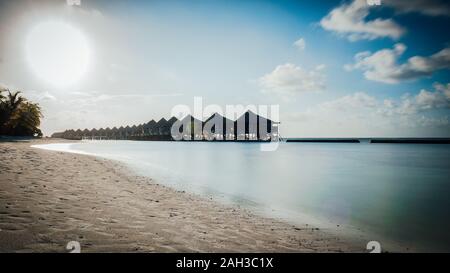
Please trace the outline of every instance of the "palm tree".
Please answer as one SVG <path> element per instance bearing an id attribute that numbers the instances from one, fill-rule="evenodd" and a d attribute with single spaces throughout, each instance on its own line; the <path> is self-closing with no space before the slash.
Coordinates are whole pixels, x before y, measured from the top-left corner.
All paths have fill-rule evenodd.
<path id="1" fill-rule="evenodd" d="M 22 96 L 20 91 L 11 92 L 7 89 L 3 90 L 0 90 L 0 134 L 10 135 L 33 136 L 37 136 L 41 137 L 42 133 L 38 127 L 40 126 L 40 120 L 42 117 L 42 112 L 39 105 L 28 101 Z M 5 97 L 2 92 L 8 92 Z"/>
<path id="2" fill-rule="evenodd" d="M 13 114 L 14 114 L 21 103 L 25 101 L 25 100 L 20 94 L 21 92 L 19 91 L 12 93 L 8 90 L 4 90 L 8 92 L 7 96 L 6 97 L 2 96 L 4 98 L 1 100 L 0 123 L 0 133 L 3 134 L 8 134 L 8 132 L 12 129 L 11 126 L 11 122 Z"/>
<path id="3" fill-rule="evenodd" d="M 6 109 L 9 115 L 12 115 L 22 102 L 26 101 L 26 99 L 20 95 L 21 93 L 22 92 L 18 91 L 11 93 L 8 89 L 7 93 L 8 92 L 7 96 L 4 102 Z"/>
<path id="4" fill-rule="evenodd" d="M 13 130 L 14 130 L 13 134 L 23 136 L 33 136 L 42 137 L 42 133 L 38 127 L 40 126 L 40 119 L 43 117 L 40 106 L 37 104 L 26 101 L 25 100 L 18 108 L 12 120 Z"/>

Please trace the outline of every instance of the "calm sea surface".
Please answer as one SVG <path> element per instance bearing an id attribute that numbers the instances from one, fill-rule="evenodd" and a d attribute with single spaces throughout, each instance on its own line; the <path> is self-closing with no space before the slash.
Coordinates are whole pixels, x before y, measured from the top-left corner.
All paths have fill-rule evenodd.
<path id="1" fill-rule="evenodd" d="M 405 248 L 429 251 L 450 251 L 450 145 L 320 143 L 282 143 L 275 152 L 261 152 L 259 143 L 155 142 L 123 141 L 88 141 L 77 144 L 49 144 L 44 148 L 88 153 L 124 162 L 139 174 L 151 177 L 159 183 L 208 196 L 261 213 L 299 223 L 311 223 L 326 228 L 345 229 L 366 234 L 369 239 L 398 244 Z"/>

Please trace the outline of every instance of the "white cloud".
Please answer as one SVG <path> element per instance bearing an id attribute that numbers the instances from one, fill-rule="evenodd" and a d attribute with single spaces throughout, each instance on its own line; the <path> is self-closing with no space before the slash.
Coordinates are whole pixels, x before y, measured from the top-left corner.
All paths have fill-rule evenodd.
<path id="1" fill-rule="evenodd" d="M 434 86 L 434 88 L 438 91 L 442 92 L 447 98 L 450 98 L 450 83 L 445 84 L 435 83 Z"/>
<path id="2" fill-rule="evenodd" d="M 344 112 L 348 111 L 352 111 L 356 109 L 367 108 L 374 108 L 378 107 L 378 102 L 375 98 L 370 96 L 362 92 L 358 92 L 351 95 L 348 95 L 335 100 L 323 103 L 319 105 L 319 108 L 326 110 L 331 110 Z"/>
<path id="3" fill-rule="evenodd" d="M 394 39 L 399 39 L 404 33 L 406 30 L 390 19 L 382 19 L 378 18 L 371 20 L 367 20 L 371 6 L 367 4 L 367 0 L 355 0 L 350 3 L 346 3 L 333 9 L 328 15 L 321 19 L 320 24 L 323 28 L 329 31 L 332 31 L 340 35 L 347 37 L 350 41 L 354 41 L 364 39 L 372 40 L 378 38 L 388 37 Z"/>
<path id="4" fill-rule="evenodd" d="M 298 39 L 298 40 L 294 42 L 294 46 L 298 48 L 297 49 L 301 50 L 301 51 L 305 50 L 306 44 L 305 40 L 303 39 L 305 38 L 302 38 Z"/>
<path id="5" fill-rule="evenodd" d="M 302 129 L 303 136 L 323 137 L 386 136 L 449 136 L 450 128 L 448 109 L 450 109 L 450 85 L 435 84 L 433 91 L 422 90 L 415 96 L 407 94 L 396 100 L 390 99 L 380 99 L 363 92 L 359 92 L 321 103 L 308 108 L 304 111 L 290 114 L 283 118 L 284 124 L 283 129 L 288 128 L 291 122 Z M 447 112 L 436 114 L 437 109 L 446 110 Z"/>
<path id="6" fill-rule="evenodd" d="M 305 70 L 302 68 L 293 64 L 287 63 L 282 65 L 278 65 L 273 71 L 265 75 L 258 80 L 263 92 L 277 94 L 283 96 L 291 96 L 299 93 L 321 91 L 325 89 L 325 77 L 323 72 L 324 66 L 321 65 L 310 71 Z"/>
<path id="7" fill-rule="evenodd" d="M 437 109 L 446 108 L 450 108 L 450 84 L 444 85 L 438 83 L 434 85 L 434 91 L 430 91 L 423 89 L 415 96 L 406 95 L 402 97 L 401 102 L 397 107 L 396 112 L 400 114 L 413 114 L 430 110 Z"/>
<path id="8" fill-rule="evenodd" d="M 355 55 L 355 63 L 351 65 L 346 65 L 343 67 L 347 70 L 359 69 L 364 71 L 364 75 L 367 79 L 391 84 L 406 80 L 414 80 L 421 77 L 431 76 L 433 72 L 443 69 L 450 69 L 450 48 L 445 48 L 438 52 L 428 57 L 415 56 L 408 59 L 408 61 L 402 64 L 398 64 L 399 57 L 405 52 L 406 48 L 404 44 L 399 43 L 395 45 L 393 49 L 382 49 L 372 54 L 370 51 L 361 52 Z"/>

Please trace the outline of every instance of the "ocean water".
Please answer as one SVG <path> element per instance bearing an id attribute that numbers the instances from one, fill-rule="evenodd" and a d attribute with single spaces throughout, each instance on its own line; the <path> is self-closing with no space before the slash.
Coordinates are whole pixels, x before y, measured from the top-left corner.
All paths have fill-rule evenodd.
<path id="1" fill-rule="evenodd" d="M 42 148 L 85 153 L 117 160 L 126 164 L 140 175 L 149 176 L 161 184 L 211 197 L 223 202 L 245 207 L 258 213 L 296 223 L 310 223 L 325 229 L 345 230 L 350 234 L 364 234 L 368 240 L 377 240 L 383 245 L 395 245 L 398 251 L 406 250 L 450 252 L 450 145 L 323 143 L 281 143 L 278 149 L 272 152 L 261 152 L 259 143 L 179 142 L 103 141 L 86 141 L 81 143 L 40 145 Z"/>

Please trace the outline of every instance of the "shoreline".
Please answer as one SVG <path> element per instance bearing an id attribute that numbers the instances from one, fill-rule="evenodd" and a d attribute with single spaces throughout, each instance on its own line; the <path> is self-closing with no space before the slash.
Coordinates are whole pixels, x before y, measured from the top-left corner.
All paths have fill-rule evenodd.
<path id="1" fill-rule="evenodd" d="M 338 237 L 330 232 L 320 230 L 308 224 L 294 225 L 275 219 L 258 216 L 244 209 L 222 204 L 197 195 L 179 191 L 157 183 L 148 178 L 137 176 L 121 163 L 93 156 L 31 148 L 30 145 L 69 142 L 62 140 L 43 140 L 24 142 L 0 142 L 0 226 L 0 252 L 68 252 L 65 248 L 68 241 L 80 241 L 81 252 L 365 252 L 365 242 L 358 240 Z"/>

